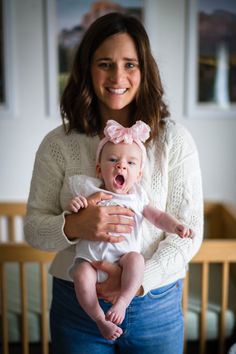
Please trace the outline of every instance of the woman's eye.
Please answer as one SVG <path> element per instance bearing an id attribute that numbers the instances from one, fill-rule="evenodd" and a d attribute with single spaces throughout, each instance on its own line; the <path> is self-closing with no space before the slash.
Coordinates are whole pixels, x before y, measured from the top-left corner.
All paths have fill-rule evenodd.
<path id="1" fill-rule="evenodd" d="M 127 68 L 130 69 L 136 68 L 138 65 L 136 63 L 128 62 L 126 65 Z"/>
<path id="2" fill-rule="evenodd" d="M 111 64 L 106 62 L 101 62 L 103 63 L 99 63 L 99 67 L 103 69 L 109 69 L 111 66 Z"/>

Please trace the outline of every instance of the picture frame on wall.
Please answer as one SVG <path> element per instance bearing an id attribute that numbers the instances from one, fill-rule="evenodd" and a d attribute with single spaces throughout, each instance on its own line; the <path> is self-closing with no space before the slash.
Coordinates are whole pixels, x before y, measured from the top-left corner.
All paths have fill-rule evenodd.
<path id="1" fill-rule="evenodd" d="M 0 66 L 0 119 L 11 119 L 17 116 L 17 101 L 16 82 L 16 78 L 14 58 L 13 52 L 14 42 L 13 36 L 12 3 L 13 0 L 0 0 Z"/>
<path id="2" fill-rule="evenodd" d="M 186 57 L 185 104 L 185 115 L 190 118 L 219 118 L 223 119 L 232 118 L 236 119 L 236 14 L 236 0 L 190 0 L 186 2 L 187 10 L 187 28 Z"/>
<path id="3" fill-rule="evenodd" d="M 110 12 L 120 12 L 127 13 L 138 18 L 143 21 L 144 0 L 109 0 L 105 1 L 95 0 L 44 0 L 45 21 L 46 51 L 46 59 L 47 63 L 46 76 L 46 98 L 47 106 L 46 108 L 48 116 L 59 116 L 59 99 L 67 81 L 74 53 L 84 33 L 91 23 L 99 17 Z"/>

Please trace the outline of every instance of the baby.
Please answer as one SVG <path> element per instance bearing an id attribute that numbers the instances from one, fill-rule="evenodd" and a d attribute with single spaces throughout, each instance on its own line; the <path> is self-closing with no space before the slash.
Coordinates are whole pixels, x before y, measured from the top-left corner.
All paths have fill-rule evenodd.
<path id="1" fill-rule="evenodd" d="M 134 211 L 135 224 L 131 233 L 124 236 L 124 240 L 118 243 L 101 242 L 84 240 L 79 241 L 76 247 L 76 255 L 70 271 L 74 282 L 77 298 L 81 306 L 85 311 L 96 323 L 102 335 L 109 340 L 116 340 L 122 333 L 122 329 L 118 326 L 124 319 L 126 309 L 137 292 L 141 285 L 145 266 L 143 257 L 140 253 L 141 247 L 141 223 L 144 217 L 158 228 L 170 233 L 175 233 L 181 237 L 193 237 L 193 231 L 181 223 L 172 216 L 150 205 L 147 195 L 140 183 L 146 157 L 146 150 L 143 143 L 148 139 L 150 132 L 149 126 L 142 121 L 138 121 L 130 128 L 125 128 L 115 121 L 109 120 L 106 125 L 104 132 L 105 137 L 100 141 L 97 151 L 96 171 L 98 178 L 93 178 L 81 175 L 71 176 L 70 181 L 71 190 L 76 197 L 69 203 L 69 210 L 76 213 L 82 208 L 86 208 L 88 204 L 87 197 L 98 191 L 102 191 L 112 195 L 112 199 L 103 201 L 100 205 L 122 205 Z M 107 277 L 106 273 L 94 269 L 90 262 L 103 260 L 119 264 L 122 269 L 121 284 L 121 291 L 116 301 L 105 315 L 99 304 L 96 292 L 96 282 L 103 282 Z"/>

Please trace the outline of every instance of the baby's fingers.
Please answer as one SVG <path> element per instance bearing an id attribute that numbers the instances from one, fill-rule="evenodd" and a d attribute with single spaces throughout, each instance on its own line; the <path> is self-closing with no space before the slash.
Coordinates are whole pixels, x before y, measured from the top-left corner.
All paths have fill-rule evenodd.
<path id="1" fill-rule="evenodd" d="M 178 225 L 176 229 L 176 233 L 182 238 L 189 237 L 189 230 L 191 229 L 189 229 L 183 225 Z"/>
<path id="2" fill-rule="evenodd" d="M 88 206 L 87 199 L 85 197 L 81 196 L 76 196 L 78 197 L 74 198 L 73 203 L 74 201 L 74 208 L 75 206 L 78 210 L 82 208 L 86 208 Z"/>
<path id="3" fill-rule="evenodd" d="M 189 233 L 188 237 L 190 238 L 194 238 L 194 231 L 191 229 L 189 229 Z"/>
<path id="4" fill-rule="evenodd" d="M 81 207 L 82 208 L 87 208 L 88 204 L 87 199 L 85 197 L 81 196 L 79 199 L 79 204 Z"/>
<path id="5" fill-rule="evenodd" d="M 182 235 L 179 235 L 183 238 L 193 238 L 193 234 L 194 236 L 193 230 L 190 229 L 190 228 L 186 228 L 182 231 Z"/>
<path id="6" fill-rule="evenodd" d="M 75 213 L 77 213 L 80 208 L 79 204 L 74 200 L 72 201 L 71 201 L 68 207 L 69 210 Z"/>

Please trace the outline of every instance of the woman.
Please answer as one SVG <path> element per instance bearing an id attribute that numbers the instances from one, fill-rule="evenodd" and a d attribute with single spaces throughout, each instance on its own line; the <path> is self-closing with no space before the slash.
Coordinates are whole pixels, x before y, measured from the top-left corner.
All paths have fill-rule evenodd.
<path id="1" fill-rule="evenodd" d="M 50 317 L 53 354 L 97 353 L 168 354 L 172 353 L 181 354 L 183 350 L 183 334 L 184 330 L 181 306 L 182 284 L 189 262 L 199 249 L 202 241 L 202 200 L 201 177 L 196 147 L 189 133 L 181 126 L 168 119 L 169 113 L 163 98 L 163 90 L 157 66 L 151 53 L 148 37 L 142 25 L 137 19 L 122 14 L 112 13 L 97 19 L 87 31 L 77 51 L 69 80 L 61 100 L 61 112 L 64 124 L 48 134 L 38 148 L 31 184 L 25 228 L 26 238 L 32 246 L 46 250 L 59 252 L 50 269 L 53 279 L 53 296 Z M 147 146 L 147 159 L 144 170 L 142 184 L 151 199 L 153 205 L 170 213 L 193 230 L 195 237 L 182 239 L 173 234 L 164 234 L 159 230 L 144 222 L 142 228 L 143 239 L 142 252 L 145 259 L 144 279 L 137 295 L 127 309 L 125 318 L 121 326 L 123 333 L 116 341 L 109 341 L 101 336 L 95 324 L 81 308 L 76 299 L 73 283 L 68 280 L 67 269 L 72 262 L 76 243 L 81 239 L 85 239 L 112 242 L 122 242 L 122 233 L 130 233 L 133 225 L 132 211 L 118 206 L 99 207 L 96 203 L 108 197 L 102 194 L 95 195 L 93 204 L 75 214 L 64 212 L 71 196 L 68 190 L 68 180 L 71 175 L 82 174 L 95 177 L 96 150 L 106 122 L 111 118 L 126 127 L 133 125 L 137 120 L 142 120 L 151 127 L 151 137 Z M 93 264 L 96 268 L 106 272 L 109 276 L 106 281 L 97 285 L 97 292 L 101 299 L 100 304 L 105 313 L 109 309 L 119 293 L 121 268 L 117 265 L 104 262 Z M 110 236 L 110 233 L 119 233 L 121 237 Z"/>

